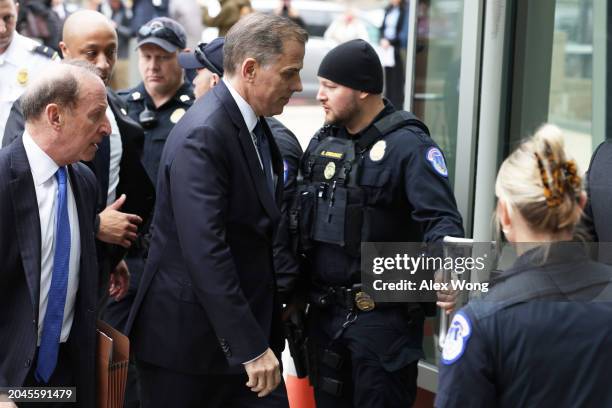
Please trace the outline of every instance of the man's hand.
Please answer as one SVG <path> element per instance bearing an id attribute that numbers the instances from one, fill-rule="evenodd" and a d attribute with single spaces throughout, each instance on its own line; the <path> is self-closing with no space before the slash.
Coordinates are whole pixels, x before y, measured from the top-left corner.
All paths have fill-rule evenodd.
<path id="1" fill-rule="evenodd" d="M 127 264 L 124 260 L 121 260 L 114 270 L 112 271 L 110 275 L 109 296 L 113 298 L 117 301 L 121 300 L 127 293 L 129 286 L 130 276 Z"/>
<path id="2" fill-rule="evenodd" d="M 0 393 L 0 408 L 17 408 L 17 405 L 10 399 L 9 399 L 7 394 L 5 393 Z"/>
<path id="3" fill-rule="evenodd" d="M 447 315 L 452 313 L 455 310 L 457 292 L 453 290 L 445 290 L 447 291 L 442 290 L 437 292 L 437 296 L 438 300 L 435 304 L 442 309 Z"/>
<path id="4" fill-rule="evenodd" d="M 264 354 L 255 360 L 244 365 L 246 371 L 249 379 L 246 385 L 248 387 L 254 392 L 258 393 L 258 397 L 264 397 L 274 390 L 279 384 L 281 380 L 280 365 L 278 360 L 270 348 L 268 348 Z"/>
<path id="5" fill-rule="evenodd" d="M 383 49 L 387 49 L 389 48 L 391 44 L 390 43 L 386 38 L 382 38 L 380 41 L 380 45 Z"/>
<path id="6" fill-rule="evenodd" d="M 458 291 L 449 288 L 448 290 L 441 290 L 437 291 L 437 300 L 436 305 L 442 309 L 447 315 L 451 314 L 455 308 Z M 435 282 L 439 283 L 444 281 L 442 274 L 442 271 L 438 271 L 435 275 Z"/>
<path id="7" fill-rule="evenodd" d="M 97 238 L 102 241 L 108 243 L 122 246 L 126 248 L 130 247 L 132 242 L 137 238 L 138 230 L 138 225 L 142 223 L 142 219 L 138 215 L 123 213 L 119 211 L 126 199 L 125 193 L 112 204 L 107 207 L 99 214 L 100 220 L 100 226 L 97 234 Z"/>

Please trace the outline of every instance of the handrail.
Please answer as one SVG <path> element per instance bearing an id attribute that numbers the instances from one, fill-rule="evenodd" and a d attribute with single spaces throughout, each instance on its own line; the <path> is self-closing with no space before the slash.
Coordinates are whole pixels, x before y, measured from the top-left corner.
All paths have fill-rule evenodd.
<path id="1" fill-rule="evenodd" d="M 438 344 L 439 349 L 442 350 L 446 337 L 448 330 L 449 323 L 452 316 L 447 314 L 446 312 L 442 311 L 440 318 L 439 334 L 438 339 L 439 339 Z M 447 236 L 445 236 L 443 240 L 444 244 L 453 244 L 453 247 L 462 246 L 472 248 L 473 246 L 474 240 L 470 238 L 462 238 Z M 451 276 L 449 275 L 453 272 L 442 269 L 442 281 L 445 282 L 450 281 Z M 444 245 L 444 256 L 446 257 L 447 253 L 446 251 L 448 247 Z"/>

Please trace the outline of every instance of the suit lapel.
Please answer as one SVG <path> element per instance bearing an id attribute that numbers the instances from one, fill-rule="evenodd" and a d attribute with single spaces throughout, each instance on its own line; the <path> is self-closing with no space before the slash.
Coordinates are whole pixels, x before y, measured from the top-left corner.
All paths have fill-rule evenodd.
<path id="1" fill-rule="evenodd" d="M 11 179 L 10 183 L 11 195 L 16 223 L 17 236 L 23 267 L 31 298 L 32 304 L 36 319 L 38 319 L 41 265 L 41 236 L 38 203 L 31 171 L 21 136 L 8 147 L 11 151 Z"/>
<path id="2" fill-rule="evenodd" d="M 75 201 L 78 215 L 79 228 L 81 247 L 81 257 L 79 261 L 79 291 L 81 294 L 80 299 L 91 298 L 95 295 L 96 282 L 91 282 L 91 274 L 87 273 L 91 255 L 96 252 L 92 245 L 93 241 L 86 238 L 93 235 L 93 219 L 88 218 L 93 215 L 91 210 L 88 206 L 83 188 L 85 181 L 75 165 L 69 165 L 68 170 L 71 182 L 71 186 Z M 84 294 L 85 290 L 89 293 Z"/>
<path id="3" fill-rule="evenodd" d="M 246 125 L 238 107 L 225 84 L 222 80 L 219 86 L 213 87 L 213 90 L 219 98 L 225 107 L 230 117 L 239 130 L 238 138 L 240 143 L 243 154 L 249 168 L 249 173 L 254 184 L 256 192 L 261 203 L 265 210 L 273 221 L 275 223 L 280 216 L 274 197 L 269 193 L 269 189 L 255 149 L 251 135 Z"/>

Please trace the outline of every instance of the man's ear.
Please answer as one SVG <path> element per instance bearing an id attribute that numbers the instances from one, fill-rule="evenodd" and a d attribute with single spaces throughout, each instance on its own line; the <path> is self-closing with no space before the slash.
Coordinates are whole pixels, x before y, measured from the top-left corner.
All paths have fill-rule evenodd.
<path id="1" fill-rule="evenodd" d="M 45 109 L 45 117 L 50 126 L 56 131 L 60 130 L 63 125 L 64 120 L 63 115 L 58 105 L 54 103 L 50 103 Z"/>
<path id="2" fill-rule="evenodd" d="M 248 82 L 252 82 L 255 78 L 258 65 L 257 61 L 253 58 L 248 58 L 246 59 L 245 59 L 241 67 L 241 74 L 244 79 Z"/>
<path id="3" fill-rule="evenodd" d="M 64 58 L 69 57 L 70 57 L 70 53 L 69 50 L 64 41 L 60 41 L 59 43 L 59 47 L 61 52 L 61 54 Z"/>
<path id="4" fill-rule="evenodd" d="M 211 78 L 211 87 L 213 87 L 217 85 L 220 81 L 221 80 L 220 76 L 214 73 L 212 73 Z"/>

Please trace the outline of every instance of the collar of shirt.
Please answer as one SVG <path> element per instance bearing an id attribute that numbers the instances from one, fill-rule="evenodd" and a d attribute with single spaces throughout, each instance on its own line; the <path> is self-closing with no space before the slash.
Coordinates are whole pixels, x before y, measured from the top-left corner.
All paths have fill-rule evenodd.
<path id="1" fill-rule="evenodd" d="M 253 130 L 257 124 L 258 120 L 257 116 L 252 108 L 244 99 L 233 87 L 224 77 L 222 80 L 226 85 L 231 95 L 237 104 L 249 132 L 253 134 Z"/>
<path id="2" fill-rule="evenodd" d="M 0 54 L 0 66 L 4 63 L 9 63 L 13 65 L 19 65 L 23 63 L 24 56 L 24 52 L 29 52 L 30 48 L 28 48 L 28 39 L 22 36 L 15 31 L 13 37 L 9 46 L 3 54 Z"/>
<path id="3" fill-rule="evenodd" d="M 23 135 L 23 143 L 30 166 L 35 186 L 39 186 L 49 180 L 49 178 L 53 177 L 59 168 L 59 166 L 39 147 L 26 130 Z"/>
<path id="4" fill-rule="evenodd" d="M 147 103 L 147 107 L 152 110 L 159 111 L 169 108 L 175 107 L 178 105 L 184 105 L 188 108 L 191 104 L 187 102 L 193 103 L 195 99 L 192 86 L 188 82 L 184 82 L 171 99 L 170 99 L 162 105 L 154 109 L 154 104 L 144 85 L 144 82 L 141 82 L 128 93 L 127 102 L 134 102 L 131 96 L 136 90 L 141 96 L 136 103 L 142 104 L 142 99 L 145 99 Z M 186 101 L 184 96 L 190 97 Z"/>
<path id="5" fill-rule="evenodd" d="M 341 127 L 340 131 L 339 131 L 337 136 L 349 138 L 358 138 L 362 136 L 373 124 L 380 120 L 384 117 L 396 111 L 392 104 L 386 99 L 384 99 L 384 107 L 370 123 L 362 130 L 356 134 L 350 134 L 345 127 Z"/>

